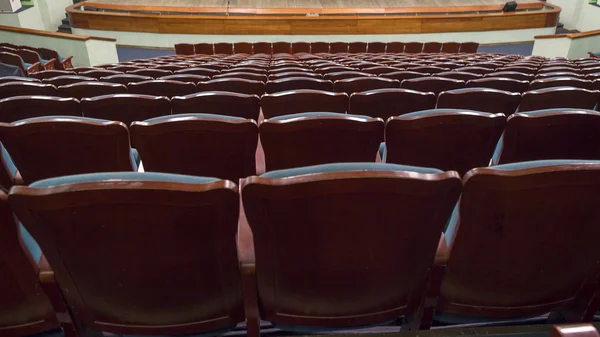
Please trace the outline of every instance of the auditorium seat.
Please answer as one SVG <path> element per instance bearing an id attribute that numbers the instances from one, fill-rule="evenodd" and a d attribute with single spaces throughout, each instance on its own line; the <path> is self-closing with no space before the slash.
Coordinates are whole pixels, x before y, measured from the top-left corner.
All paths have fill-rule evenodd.
<path id="1" fill-rule="evenodd" d="M 465 88 L 465 82 L 461 80 L 452 79 L 448 78 L 436 77 L 421 77 L 419 78 L 409 79 L 403 80 L 400 84 L 400 88 L 407 89 L 424 92 L 433 92 L 437 97 L 441 92 L 451 90 Z"/>
<path id="2" fill-rule="evenodd" d="M 222 54 L 229 55 L 233 54 L 233 44 L 231 43 L 226 43 L 222 42 L 224 43 L 215 43 L 214 46 L 214 54 Z"/>
<path id="3" fill-rule="evenodd" d="M 206 55 L 211 55 L 215 54 L 213 44 L 209 43 L 196 43 L 198 44 L 194 44 L 194 53 L 197 55 L 201 54 Z"/>
<path id="4" fill-rule="evenodd" d="M 422 52 L 425 53 L 439 53 L 441 52 L 442 44 L 443 43 L 435 42 L 427 42 L 423 44 Z"/>
<path id="5" fill-rule="evenodd" d="M 48 178 L 83 173 L 119 171 L 137 171 L 136 157 L 129 145 L 129 137 L 127 128 L 123 123 L 79 117 L 64 117 L 50 116 L 44 117 L 32 118 L 11 123 L 0 123 L 0 140 L 12 158 L 25 184 Z"/>
<path id="6" fill-rule="evenodd" d="M 47 48 L 38 48 L 38 51 L 42 58 L 47 60 L 56 59 L 54 69 L 59 70 L 64 70 L 68 69 L 73 68 L 72 63 L 72 56 L 60 57 L 58 53 L 55 50 Z"/>
<path id="7" fill-rule="evenodd" d="M 546 109 L 559 108 L 593 109 L 596 107 L 600 94 L 598 91 L 567 87 L 555 87 L 528 91 L 524 93 L 519 107 L 519 111 L 529 111 Z"/>
<path id="8" fill-rule="evenodd" d="M 235 241 L 240 203 L 238 188 L 233 182 L 211 178 L 154 173 L 119 172 L 78 175 L 39 181 L 28 187 L 20 187 L 13 190 L 8 198 L 25 227 L 39 243 L 57 280 L 64 299 L 77 317 L 82 331 L 105 332 L 111 335 L 174 335 L 206 333 L 222 334 L 244 320 L 243 294 Z"/>
<path id="9" fill-rule="evenodd" d="M 405 43 L 401 42 L 388 42 L 386 45 L 386 53 L 403 53 L 405 49 Z"/>
<path id="10" fill-rule="evenodd" d="M 331 54 L 344 53 L 348 53 L 349 44 L 346 42 L 331 42 L 330 45 L 330 52 Z"/>
<path id="11" fill-rule="evenodd" d="M 291 51 L 293 54 L 304 53 L 310 53 L 310 43 L 308 42 L 293 42 L 291 46 Z"/>
<path id="12" fill-rule="evenodd" d="M 285 115 L 309 112 L 328 112 L 345 113 L 348 109 L 348 95 L 345 93 L 335 93 L 326 91 L 305 89 L 295 90 L 263 95 L 260 100 L 263 114 L 266 119 Z"/>
<path id="13" fill-rule="evenodd" d="M 291 48 L 292 44 L 288 42 L 275 42 L 273 43 L 272 44 L 272 53 L 275 54 L 280 53 L 284 53 L 288 54 L 291 53 Z"/>
<path id="14" fill-rule="evenodd" d="M 340 71 L 338 72 L 333 72 L 325 73 L 324 76 L 325 79 L 334 82 L 338 80 L 349 79 L 353 78 L 366 77 L 376 77 L 372 74 L 356 71 Z"/>
<path id="15" fill-rule="evenodd" d="M 598 224 L 600 216 L 596 198 L 599 189 L 600 167 L 597 161 L 558 161 L 525 162 L 475 169 L 468 173 L 463 181 L 463 194 L 445 232 L 445 241 L 451 252 L 441 289 L 436 320 L 442 322 L 476 322 L 505 321 L 517 318 L 537 316 L 551 312 L 558 314 L 566 322 L 582 321 L 587 306 L 595 295 L 598 273 L 597 257 L 600 253 L 600 246 L 595 243 L 600 231 Z"/>
<path id="16" fill-rule="evenodd" d="M 523 73 L 535 75 L 538 71 L 538 69 L 533 67 L 521 66 L 507 66 L 497 70 L 500 71 L 506 71 Z"/>
<path id="17" fill-rule="evenodd" d="M 72 71 L 62 70 L 44 70 L 46 71 L 35 72 L 37 73 L 30 74 L 30 78 L 33 78 L 41 80 L 54 77 L 66 75 L 76 75 L 76 73 Z"/>
<path id="18" fill-rule="evenodd" d="M 56 87 L 66 85 L 82 82 L 94 81 L 98 80 L 92 77 L 91 77 L 75 75 L 62 75 L 54 77 L 50 78 L 42 79 L 42 83 L 46 84 L 50 84 L 56 86 Z"/>
<path id="19" fill-rule="evenodd" d="M 316 78 L 300 77 L 287 77 L 279 79 L 269 80 L 266 84 L 266 93 L 274 93 L 284 91 L 303 89 L 309 89 L 327 91 L 333 91 L 333 85 L 331 81 Z"/>
<path id="20" fill-rule="evenodd" d="M 312 42 L 311 45 L 311 52 L 312 54 L 323 53 L 329 53 L 330 51 L 330 44 L 327 42 Z"/>
<path id="21" fill-rule="evenodd" d="M 460 49 L 460 43 L 454 42 L 446 42 L 442 44 L 441 52 L 444 53 L 458 53 Z"/>
<path id="22" fill-rule="evenodd" d="M 165 96 L 169 98 L 176 96 L 183 96 L 195 93 L 197 92 L 196 85 L 195 83 L 166 80 L 152 80 L 128 84 L 127 88 L 129 93 L 136 94 L 160 96 Z"/>
<path id="23" fill-rule="evenodd" d="M 404 89 L 381 89 L 377 90 L 373 90 L 360 93 L 355 93 L 350 96 L 349 105 L 349 114 L 366 115 L 374 117 L 378 117 L 386 120 L 390 117 L 423 110 L 434 109 L 436 105 L 436 94 L 429 92 L 421 92 Z"/>
<path id="24" fill-rule="evenodd" d="M 152 68 L 150 69 L 165 70 L 173 72 L 181 70 L 187 69 L 187 67 L 173 64 L 168 64 L 166 65 L 159 65 Z"/>
<path id="25" fill-rule="evenodd" d="M 160 77 L 169 75 L 173 74 L 173 72 L 169 70 L 155 69 L 146 68 L 142 69 L 139 69 L 125 72 L 128 74 L 138 75 L 151 77 L 155 79 Z"/>
<path id="26" fill-rule="evenodd" d="M 361 71 L 367 73 L 376 75 L 380 76 L 384 74 L 395 72 L 402 71 L 402 69 L 393 67 L 383 66 L 372 66 L 374 67 L 369 67 L 361 69 Z"/>
<path id="27" fill-rule="evenodd" d="M 437 109 L 442 108 L 463 109 L 493 113 L 502 113 L 508 116 L 515 112 L 521 100 L 521 94 L 517 93 L 485 88 L 466 88 L 447 91 L 440 93 L 437 103 Z"/>
<path id="28" fill-rule="evenodd" d="M 241 67 L 233 66 L 232 67 L 227 69 L 223 69 L 220 74 L 222 75 L 225 74 L 237 72 L 245 73 L 249 73 L 261 75 L 265 75 L 267 73 L 266 69 L 262 68 L 258 68 L 246 66 Z"/>
<path id="29" fill-rule="evenodd" d="M 40 248 L 27 231 L 17 222 L 9 205 L 7 193 L 0 191 L 0 260 L 3 266 L 0 270 L 0 278 L 2 282 L 0 289 L 0 328 L 4 336 L 17 336 L 34 335 L 42 337 L 47 336 L 57 336 L 61 328 L 57 319 L 57 314 L 50 301 L 42 289 L 50 292 L 56 288 L 56 282 L 45 277 L 40 280 L 39 272 L 45 272 L 48 267 L 47 259 L 43 258 Z M 56 307 L 62 315 L 68 315 L 66 307 L 59 299 Z M 62 326 L 72 332 L 72 327 Z M 52 291 L 53 295 L 61 295 L 56 291 Z"/>
<path id="30" fill-rule="evenodd" d="M 107 77 L 109 76 L 123 74 L 122 72 L 113 70 L 97 69 L 99 70 L 92 70 L 78 73 L 79 76 L 84 76 L 99 79 L 102 77 Z"/>
<path id="31" fill-rule="evenodd" d="M 455 69 L 455 71 L 467 72 L 472 73 L 484 75 L 495 72 L 494 71 L 494 69 L 476 66 L 463 66 L 465 67 L 460 67 Z"/>
<path id="32" fill-rule="evenodd" d="M 266 82 L 267 81 L 267 77 L 265 74 L 261 74 L 245 72 L 221 72 L 223 73 L 213 76 L 213 79 L 226 78 L 235 78 L 251 80 L 258 81 Z"/>
<path id="33" fill-rule="evenodd" d="M 382 42 L 369 42 L 367 46 L 367 53 L 385 53 L 386 51 L 386 43 Z"/>
<path id="34" fill-rule="evenodd" d="M 152 118 L 168 115 L 171 113 L 171 104 L 169 98 L 162 96 L 153 96 L 134 94 L 113 94 L 82 99 L 80 104 L 83 117 L 102 119 L 121 122 L 128 126 L 135 121 L 141 121 Z"/>
<path id="35" fill-rule="evenodd" d="M 32 95 L 57 96 L 58 92 L 55 86 L 49 84 L 45 84 L 34 82 L 26 82 L 11 82 L 0 84 L 0 99 L 17 96 Z"/>
<path id="36" fill-rule="evenodd" d="M 61 97 L 72 97 L 80 100 L 85 97 L 92 97 L 113 94 L 120 94 L 127 93 L 128 91 L 126 86 L 121 84 L 100 82 L 96 81 L 89 82 L 82 82 L 61 86 L 58 87 L 58 95 Z"/>
<path id="37" fill-rule="evenodd" d="M 357 78 L 351 78 L 335 81 L 333 85 L 333 90 L 336 92 L 346 92 L 349 96 L 353 93 L 379 89 L 396 88 L 400 88 L 400 82 L 396 80 L 379 77 L 361 77 Z"/>
<path id="38" fill-rule="evenodd" d="M 523 81 L 506 78 L 489 77 L 485 78 L 469 80 L 466 84 L 466 88 L 487 88 L 500 90 L 512 92 L 522 93 L 528 90 L 530 83 L 527 81 Z"/>
<path id="39" fill-rule="evenodd" d="M 189 74 L 180 74 L 174 73 L 176 74 L 160 77 L 156 80 L 166 80 L 170 81 L 187 82 L 193 83 L 197 85 L 199 82 L 206 81 L 210 80 L 210 77 L 206 76 L 197 75 Z M 150 81 L 153 78 L 149 78 Z"/>
<path id="40" fill-rule="evenodd" d="M 78 100 L 73 98 L 64 98 L 33 95 L 35 96 L 20 96 L 12 97 L 0 100 L 0 122 L 9 123 L 31 118 L 49 116 L 81 116 L 81 108 Z"/>
<path id="41" fill-rule="evenodd" d="M 201 67 L 191 67 L 189 68 L 183 69 L 175 71 L 174 74 L 198 75 L 211 77 L 216 75 L 219 74 L 219 71 L 213 69 Z"/>
<path id="42" fill-rule="evenodd" d="M 600 138 L 600 112 L 580 109 L 549 109 L 515 113 L 508 121 L 503 136 L 498 145 L 494 154 L 494 164 L 504 164 L 524 161 L 562 159 L 600 160 L 600 148 L 596 145 Z"/>
<path id="43" fill-rule="evenodd" d="M 534 79 L 539 79 L 555 77 L 571 77 L 583 79 L 586 79 L 587 77 L 585 74 L 569 72 L 553 72 L 549 73 L 540 73 L 535 75 Z"/>
<path id="44" fill-rule="evenodd" d="M 26 82 L 37 83 L 41 83 L 41 80 L 31 77 L 11 76 L 4 76 L 0 77 L 0 84 L 14 82 Z"/>
<path id="45" fill-rule="evenodd" d="M 238 78 L 219 78 L 201 82 L 197 84 L 197 92 L 212 91 L 225 91 L 250 95 L 256 95 L 260 96 L 265 93 L 265 83 L 261 81 L 250 80 Z"/>
<path id="46" fill-rule="evenodd" d="M 257 336 L 259 332 L 259 318 L 273 323 L 275 327 L 300 333 L 327 331 L 340 328 L 373 325 L 394 321 L 402 315 L 411 316 L 419 311 L 428 313 L 434 310 L 435 302 L 432 297 L 441 280 L 448 252 L 440 243 L 440 234 L 460 194 L 461 182 L 457 172 L 444 172 L 433 169 L 371 163 L 342 163 L 268 172 L 261 176 L 247 178 L 241 186 L 245 212 L 254 239 L 239 242 L 242 270 L 248 284 L 253 284 L 247 297 L 255 307 L 247 317 L 249 336 Z M 298 270 L 302 270 L 302 277 L 298 278 Z M 239 238 L 253 237 L 240 234 Z"/>
<path id="47" fill-rule="evenodd" d="M 123 72 L 127 72 L 128 73 L 132 71 L 145 69 L 147 68 L 139 65 L 118 65 L 114 66 L 111 66 L 105 69 L 108 70 Z M 88 68 L 79 70 L 77 67 L 73 69 L 78 70 L 78 72 L 83 72 L 87 71 L 96 70 L 98 70 L 94 68 L 90 69 Z"/>
<path id="48" fill-rule="evenodd" d="M 244 42 L 237 42 L 233 44 L 233 46 L 234 52 L 237 54 L 241 53 L 245 54 L 249 54 L 249 55 L 253 54 L 253 48 L 252 43 Z"/>
<path id="49" fill-rule="evenodd" d="M 254 42 L 253 45 L 253 50 L 254 54 L 264 54 L 271 55 L 272 53 L 272 46 L 270 42 Z"/>
<path id="50" fill-rule="evenodd" d="M 501 71 L 499 72 L 494 72 L 486 74 L 485 75 L 486 78 L 492 77 L 509 78 L 522 81 L 529 81 L 533 80 L 534 76 L 535 75 L 523 73 L 510 71 Z"/>
<path id="51" fill-rule="evenodd" d="M 385 137 L 385 162 L 407 165 L 435 168 L 446 171 L 455 170 L 462 176 L 472 168 L 488 166 L 489 162 L 506 123 L 506 117 L 502 114 L 493 114 L 468 110 L 450 109 L 437 109 L 420 111 L 392 117 L 386 122 Z"/>
<path id="52" fill-rule="evenodd" d="M 179 96 L 175 97 L 171 100 L 172 114 L 197 113 L 210 114 L 214 114 L 252 119 L 258 121 L 260 110 L 260 98 L 256 95 L 251 95 L 222 91 L 209 91 L 183 96 Z"/>
<path id="53" fill-rule="evenodd" d="M 4 52 L 0 52 L 0 63 L 2 63 L 17 67 L 25 74 L 29 74 L 37 72 L 41 70 L 39 63 L 30 64 L 24 62 L 22 58 L 18 55 L 13 53 Z"/>
<path id="54" fill-rule="evenodd" d="M 365 42 L 350 42 L 349 45 L 348 52 L 352 54 L 362 53 L 366 53 L 368 44 Z"/>
<path id="55" fill-rule="evenodd" d="M 558 87 L 562 86 L 573 87 L 591 90 L 595 90 L 592 81 L 570 77 L 552 77 L 550 78 L 542 78 L 531 81 L 530 85 L 529 90 L 534 90 L 547 88 L 554 87 Z"/>
<path id="56" fill-rule="evenodd" d="M 175 53 L 178 55 L 193 55 L 195 54 L 194 45 L 192 44 L 184 43 L 174 44 L 175 49 Z"/>
<path id="57" fill-rule="evenodd" d="M 467 81 L 472 80 L 479 79 L 483 77 L 482 75 L 473 73 L 458 71 L 448 71 L 444 72 L 436 73 L 435 76 L 438 77 L 448 78 L 460 80 L 467 82 Z"/>
<path id="58" fill-rule="evenodd" d="M 237 117 L 207 114 L 181 114 L 160 117 L 134 123 L 130 128 L 132 143 L 139 152 L 144 161 L 144 171 L 149 172 L 160 172 L 215 177 L 235 181 L 256 174 L 256 167 L 255 156 L 258 139 L 258 127 L 256 121 Z"/>
<path id="59" fill-rule="evenodd" d="M 383 139 L 384 123 L 382 119 L 356 115 L 349 115 L 342 113 L 308 112 L 274 117 L 267 119 L 260 124 L 260 135 L 262 147 L 264 151 L 266 170 L 268 171 L 323 164 L 345 162 L 375 162 L 378 148 Z"/>
<path id="60" fill-rule="evenodd" d="M 407 71 L 397 71 L 388 73 L 384 73 L 380 75 L 382 77 L 399 80 L 401 82 L 407 79 L 418 78 L 431 75 L 428 73 L 423 73 L 406 70 Z"/>
<path id="61" fill-rule="evenodd" d="M 314 69 L 314 71 L 322 75 L 325 75 L 331 73 L 342 72 L 347 71 L 351 71 L 355 72 L 356 70 L 357 69 L 351 67 L 338 65 L 334 65 L 326 64 L 328 65 L 320 66 Z"/>
<path id="62" fill-rule="evenodd" d="M 464 42 L 460 44 L 460 53 L 477 53 L 478 47 L 479 47 L 479 43 L 473 42 Z"/>
<path id="63" fill-rule="evenodd" d="M 424 44 L 420 42 L 409 42 L 405 44 L 404 53 L 408 53 L 412 54 L 419 53 L 423 52 L 423 48 Z"/>
<path id="64" fill-rule="evenodd" d="M 113 75 L 105 77 L 101 77 L 99 80 L 103 82 L 114 83 L 116 83 L 126 85 L 130 83 L 133 83 L 151 80 L 154 78 L 147 76 L 136 75 L 130 74 L 116 74 L 118 75 Z"/>

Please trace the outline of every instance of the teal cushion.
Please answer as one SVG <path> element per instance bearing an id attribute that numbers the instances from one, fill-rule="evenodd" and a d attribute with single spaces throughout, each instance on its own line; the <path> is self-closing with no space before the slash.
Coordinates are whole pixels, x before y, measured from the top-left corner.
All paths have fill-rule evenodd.
<path id="1" fill-rule="evenodd" d="M 38 244 L 22 224 L 19 224 L 20 232 L 21 237 L 26 247 L 33 259 L 36 263 L 39 263 L 42 253 L 41 249 Z"/>
<path id="2" fill-rule="evenodd" d="M 379 150 L 378 150 L 381 160 L 382 163 L 385 163 L 386 161 L 387 154 L 387 150 L 385 142 L 382 142 L 380 145 Z"/>
<path id="3" fill-rule="evenodd" d="M 435 115 L 445 113 L 451 113 L 468 112 L 478 114 L 492 114 L 490 113 L 471 110 L 459 109 L 428 109 L 430 110 L 425 110 L 413 112 L 401 115 L 400 117 L 407 117 L 424 116 Z"/>
<path id="4" fill-rule="evenodd" d="M 514 325 L 519 321 L 526 321 L 534 319 L 538 319 L 542 316 L 530 316 L 510 318 L 503 318 L 487 317 L 473 316 L 461 315 L 449 313 L 437 312 L 434 317 L 434 321 L 446 324 L 450 324 L 454 325 L 461 324 L 486 323 L 498 323 L 502 322 L 513 323 L 508 325 Z"/>
<path id="5" fill-rule="evenodd" d="M 70 184 L 88 182 L 99 182 L 107 180 L 121 180 L 144 181 L 152 181 L 175 182 L 195 184 L 202 184 L 219 180 L 218 178 L 192 176 L 175 174 L 161 173 L 135 172 L 109 172 L 107 173 L 96 173 L 76 175 L 45 179 L 32 183 L 29 187 L 38 188 L 42 188 L 66 184 Z"/>
<path id="6" fill-rule="evenodd" d="M 582 111 L 590 113 L 592 113 L 600 115 L 600 112 L 592 110 L 585 109 L 569 108 L 553 108 L 551 109 L 546 109 L 529 111 L 519 112 L 520 114 L 531 115 L 538 115 L 557 112 L 574 111 Z"/>
<path id="7" fill-rule="evenodd" d="M 65 116 L 57 115 L 55 116 L 46 116 L 29 118 L 21 120 L 18 121 L 13 123 L 18 123 L 36 121 L 40 121 L 58 118 L 76 120 L 104 123 L 107 122 L 111 122 L 111 120 L 92 118 L 85 117 L 71 116 Z"/>
<path id="8" fill-rule="evenodd" d="M 370 119 L 373 117 L 362 115 L 355 115 L 342 113 L 328 112 L 303 112 L 305 113 L 300 113 L 284 115 L 271 118 L 269 119 L 274 121 L 282 120 L 286 120 L 295 118 L 308 117 L 339 117 L 341 116 L 346 117 L 350 117 L 362 119 Z"/>
<path id="9" fill-rule="evenodd" d="M 499 140 L 495 148 L 492 158 L 492 165 L 496 165 L 498 164 L 502 154 L 504 137 L 504 132 L 499 139 Z"/>
<path id="10" fill-rule="evenodd" d="M 140 157 L 139 152 L 135 149 L 131 148 L 130 151 L 130 158 L 132 163 L 133 169 L 133 171 L 138 171 L 139 165 L 141 160 Z"/>
<path id="11" fill-rule="evenodd" d="M 2 152 L 2 158 L 11 178 L 14 178 L 18 170 L 13 161 L 10 155 L 4 146 L 0 143 L 0 147 Z"/>
<path id="12" fill-rule="evenodd" d="M 551 166 L 559 165 L 578 164 L 593 164 L 600 165 L 600 160 L 541 160 L 537 161 L 530 161 L 513 163 L 494 166 L 492 168 L 499 170 L 507 170 L 507 171 L 524 169 L 531 168 Z"/>
<path id="13" fill-rule="evenodd" d="M 337 331 L 352 330 L 363 329 L 371 327 L 383 326 L 395 324 L 396 320 L 395 318 L 394 320 L 390 320 L 379 323 L 368 325 L 357 326 L 334 328 L 328 327 L 306 326 L 297 326 L 293 325 L 281 324 L 274 323 L 273 326 L 278 329 L 291 332 L 298 333 L 306 333 L 331 332 Z"/>
<path id="14" fill-rule="evenodd" d="M 459 218 L 459 206 L 460 200 L 456 205 L 446 226 L 446 228 L 444 232 L 445 239 L 448 246 L 451 244 L 453 237 L 455 233 Z"/>
<path id="15" fill-rule="evenodd" d="M 288 169 L 271 171 L 261 175 L 261 177 L 268 178 L 282 178 L 303 175 L 318 173 L 338 172 L 359 171 L 408 171 L 420 173 L 425 173 L 436 174 L 443 173 L 443 171 L 437 169 L 393 164 L 379 163 L 368 163 L 335 163 Z"/>
<path id="16" fill-rule="evenodd" d="M 214 114 L 191 113 L 185 113 L 187 114 L 182 114 L 168 115 L 157 117 L 145 120 L 144 122 L 152 123 L 153 122 L 158 122 L 168 120 L 174 118 L 183 118 L 187 117 L 204 118 L 209 118 L 229 120 L 240 121 L 246 120 L 246 119 L 239 117 L 230 116 Z"/>

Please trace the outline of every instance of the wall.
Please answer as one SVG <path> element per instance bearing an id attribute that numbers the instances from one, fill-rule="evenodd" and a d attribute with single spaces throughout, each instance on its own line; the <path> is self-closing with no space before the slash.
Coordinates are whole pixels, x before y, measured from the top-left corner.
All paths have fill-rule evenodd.
<path id="1" fill-rule="evenodd" d="M 586 3 L 582 7 L 577 24 L 577 30 L 583 32 L 600 29 L 600 7 L 590 5 Z M 587 2 L 587 0 L 576 0 L 581 1 Z"/>
<path id="2" fill-rule="evenodd" d="M 555 27 L 544 28 L 512 30 L 474 32 L 448 33 L 422 34 L 390 34 L 368 35 L 287 35 L 205 35 L 183 34 L 160 34 L 129 32 L 94 30 L 75 28 L 73 30 L 74 34 L 116 38 L 119 45 L 147 47 L 172 48 L 176 43 L 223 42 L 273 42 L 282 41 L 295 42 L 306 41 L 313 42 L 317 41 L 330 42 L 340 41 L 344 42 L 363 41 L 370 42 L 379 41 L 383 42 L 400 41 L 410 41 L 425 42 L 429 41 L 446 42 L 454 41 L 461 42 L 475 41 L 484 44 L 509 43 L 514 42 L 533 41 L 536 35 L 555 34 Z"/>
<path id="3" fill-rule="evenodd" d="M 554 5 L 560 6 L 562 10 L 560 14 L 560 23 L 564 24 L 566 29 L 572 30 L 577 28 L 577 24 L 581 10 L 584 4 L 588 0 L 550 0 L 549 2 Z"/>
<path id="4" fill-rule="evenodd" d="M 567 37 L 563 37 L 559 38 L 535 39 L 532 55 L 534 56 L 553 57 L 568 57 L 571 46 L 572 40 Z"/>
<path id="5" fill-rule="evenodd" d="M 16 13 L 4 13 L 0 14 L 0 25 L 33 29 L 42 30 L 45 28 L 42 20 L 38 6 L 34 6 Z"/>
<path id="6" fill-rule="evenodd" d="M 62 23 L 61 21 L 66 17 L 66 13 L 65 8 L 73 4 L 73 0 L 35 0 L 35 3 L 39 8 L 42 20 L 44 24 L 45 30 L 50 31 L 56 31 Z"/>

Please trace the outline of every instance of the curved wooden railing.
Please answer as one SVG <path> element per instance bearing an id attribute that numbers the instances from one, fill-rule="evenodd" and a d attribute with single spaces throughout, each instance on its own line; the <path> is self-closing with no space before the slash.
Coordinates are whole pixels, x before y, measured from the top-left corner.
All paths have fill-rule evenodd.
<path id="1" fill-rule="evenodd" d="M 217 8 L 154 6 L 141 6 L 110 4 L 101 4 L 88 1 L 76 4 L 67 8 L 71 21 L 72 27 L 84 29 L 157 33 L 186 34 L 287 35 L 354 34 L 396 34 L 458 32 L 540 28 L 557 26 L 560 7 L 541 2 L 526 4 L 520 4 L 517 12 L 502 13 L 502 6 L 481 6 L 410 8 L 329 8 L 325 9 L 301 8 Z"/>
<path id="2" fill-rule="evenodd" d="M 81 41 L 94 40 L 98 40 L 116 42 L 116 39 L 110 38 L 98 37 L 92 36 L 76 35 L 56 32 L 52 32 L 32 29 L 17 27 L 0 25 L 0 31 L 12 32 L 17 33 L 21 33 L 40 36 L 57 38 L 73 40 Z"/>
<path id="3" fill-rule="evenodd" d="M 600 36 L 600 30 L 595 30 L 591 31 L 576 33 L 558 34 L 550 35 L 545 35 L 535 36 L 535 39 L 542 39 L 563 38 L 568 38 L 572 40 L 588 37 L 595 36 Z"/>

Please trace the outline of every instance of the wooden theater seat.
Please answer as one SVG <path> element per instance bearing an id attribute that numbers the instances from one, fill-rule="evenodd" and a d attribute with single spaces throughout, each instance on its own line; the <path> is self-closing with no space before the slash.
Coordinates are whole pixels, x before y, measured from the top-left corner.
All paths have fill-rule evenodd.
<path id="1" fill-rule="evenodd" d="M 287 91 L 270 94 L 266 94 L 261 97 L 260 104 L 265 118 L 272 118 L 278 116 L 307 112 L 330 112 L 345 113 L 348 109 L 348 95 L 345 93 L 335 93 L 326 91 L 306 89 Z"/>
<path id="2" fill-rule="evenodd" d="M 84 117 L 109 120 L 114 121 L 119 121 L 128 126 L 135 121 L 141 121 L 152 118 L 168 115 L 171 113 L 171 106 L 170 101 L 167 97 L 161 96 L 152 96 L 136 94 L 113 94 L 103 96 L 87 98 L 82 99 L 80 104 L 82 113 Z"/>
<path id="3" fill-rule="evenodd" d="M 252 95 L 223 91 L 207 91 L 190 95 L 173 97 L 172 102 L 172 114 L 197 113 L 216 114 L 221 115 L 237 117 L 248 119 L 258 120 L 260 109 L 260 98 L 256 95 Z"/>

